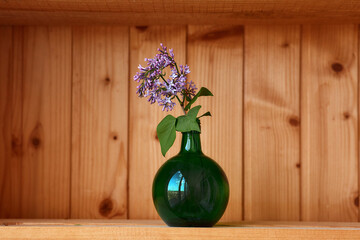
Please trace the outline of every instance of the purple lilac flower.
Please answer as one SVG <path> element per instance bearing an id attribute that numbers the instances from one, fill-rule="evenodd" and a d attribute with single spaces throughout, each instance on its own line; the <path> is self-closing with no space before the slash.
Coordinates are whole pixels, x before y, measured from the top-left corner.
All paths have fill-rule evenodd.
<path id="1" fill-rule="evenodd" d="M 187 83 L 187 74 L 190 74 L 189 66 L 180 65 L 178 70 L 174 57 L 173 49 L 168 50 L 163 44 L 160 44 L 161 48 L 158 49 L 158 53 L 153 59 L 145 58 L 147 65 L 146 67 L 139 65 L 139 70 L 134 77 L 134 80 L 138 82 L 137 93 L 139 97 L 148 97 L 148 101 L 152 104 L 157 102 L 159 106 L 162 106 L 163 111 L 169 111 L 173 109 L 176 104 L 173 100 L 177 97 L 179 92 L 183 98 L 186 96 L 194 96 L 196 92 L 196 85 L 192 82 Z M 166 67 L 170 67 L 171 71 L 169 78 L 165 80 L 163 71 Z"/>
<path id="2" fill-rule="evenodd" d="M 191 81 L 189 82 L 187 82 L 184 90 L 182 94 L 187 96 L 194 97 L 196 95 L 196 91 L 197 89 L 195 84 Z"/>

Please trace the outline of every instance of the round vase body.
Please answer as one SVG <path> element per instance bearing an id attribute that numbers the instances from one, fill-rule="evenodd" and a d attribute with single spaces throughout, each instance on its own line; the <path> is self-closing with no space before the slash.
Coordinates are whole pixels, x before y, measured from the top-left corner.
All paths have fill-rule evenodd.
<path id="1" fill-rule="evenodd" d="M 199 132 L 188 132 L 183 133 L 181 150 L 178 155 L 174 156 L 164 163 L 158 171 L 153 182 L 153 199 L 156 210 L 164 222 L 169 226 L 182 227 L 211 227 L 221 218 L 226 208 L 229 198 L 229 186 L 227 178 L 224 172 L 216 162 L 203 154 L 201 150 L 200 137 Z"/>

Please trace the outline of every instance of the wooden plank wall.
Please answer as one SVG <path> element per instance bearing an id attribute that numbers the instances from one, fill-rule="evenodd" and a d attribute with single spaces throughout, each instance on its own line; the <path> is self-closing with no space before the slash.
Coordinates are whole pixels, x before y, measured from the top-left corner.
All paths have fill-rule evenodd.
<path id="1" fill-rule="evenodd" d="M 72 111 L 72 155 L 71 178 L 71 218 L 99 218 L 103 217 L 112 218 L 116 217 L 127 218 L 127 168 L 128 118 L 127 114 L 128 108 L 128 54 L 129 42 L 128 27 L 80 27 L 73 30 L 73 46 L 72 57 L 73 64 Z"/>
<path id="2" fill-rule="evenodd" d="M 191 77 L 198 85 L 210 88 L 216 96 L 200 100 L 203 107 L 210 110 L 214 116 L 203 121 L 202 143 L 204 152 L 215 159 L 226 171 L 230 184 L 230 202 L 222 221 L 259 220 L 354 221 L 359 220 L 359 144 L 358 140 L 359 108 L 359 29 L 357 25 L 345 25 L 229 26 L 176 26 L 122 27 L 115 26 L 57 27 L 0 27 L 0 218 L 111 218 L 154 219 L 158 218 L 151 199 L 151 183 L 157 170 L 166 159 L 161 156 L 159 143 L 156 137 L 156 125 L 166 113 L 135 95 L 136 88 L 132 78 L 143 59 L 154 55 L 160 42 L 175 50 L 177 62 L 190 64 Z M 180 137 L 180 133 L 174 147 L 167 155 L 167 159 L 178 151 Z"/>
<path id="3" fill-rule="evenodd" d="M 245 219 L 258 219 L 299 220 L 300 208 L 300 162 L 300 128 L 299 124 L 300 64 L 300 26 L 289 26 L 265 26 L 249 27 L 246 32 L 245 39 L 244 112 L 244 158 L 245 180 L 245 210 Z"/>
<path id="4" fill-rule="evenodd" d="M 71 45 L 71 27 L 33 27 L 15 28 L 1 28 L 1 65 L 1 114 L 0 163 L 1 178 L 0 216 L 5 217 L 46 218 L 64 218 L 69 217 L 69 213 L 71 149 Z"/>
<path id="5" fill-rule="evenodd" d="M 359 160 L 358 149 L 358 107 L 359 103 L 358 92 L 358 52 L 359 46 L 358 27 L 354 25 L 347 26 L 307 26 L 303 28 L 302 65 L 301 113 L 302 117 L 302 146 L 301 150 L 302 158 L 302 219 L 307 220 L 321 221 L 328 220 L 333 221 L 337 220 L 341 221 L 358 220 L 358 164 Z"/>

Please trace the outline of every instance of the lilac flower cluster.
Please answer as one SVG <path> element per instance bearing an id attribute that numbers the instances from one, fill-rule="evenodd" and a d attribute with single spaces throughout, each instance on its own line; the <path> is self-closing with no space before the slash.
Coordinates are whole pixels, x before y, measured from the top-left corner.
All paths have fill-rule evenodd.
<path id="1" fill-rule="evenodd" d="M 168 52 L 166 47 L 162 44 L 159 44 L 162 46 L 158 50 L 159 53 L 152 59 L 144 58 L 148 65 L 145 67 L 139 65 L 138 69 L 141 70 L 134 75 L 134 80 L 140 83 L 137 87 L 137 94 L 141 97 L 148 97 L 148 101 L 152 104 L 156 102 L 161 106 L 163 111 L 171 111 L 174 107 L 176 105 L 174 101 L 175 97 L 180 102 L 180 106 L 184 104 L 184 99 L 191 99 L 196 93 L 196 86 L 192 81 L 187 83 L 187 74 L 190 74 L 189 66 L 185 65 L 186 66 L 181 65 L 178 67 L 174 59 L 174 54 L 171 48 Z M 166 67 L 170 67 L 171 70 L 171 74 L 168 79 L 164 79 L 165 75 L 163 71 Z M 179 99 L 178 94 L 182 97 L 182 100 Z"/>

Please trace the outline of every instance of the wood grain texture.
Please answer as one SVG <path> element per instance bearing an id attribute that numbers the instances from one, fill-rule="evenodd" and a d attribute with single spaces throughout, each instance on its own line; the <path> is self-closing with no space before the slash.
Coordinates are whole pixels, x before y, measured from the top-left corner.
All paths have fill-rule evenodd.
<path id="1" fill-rule="evenodd" d="M 194 1 L 188 0 L 169 2 L 159 0 L 151 1 L 146 0 L 134 1 L 117 1 L 85 0 L 81 1 L 57 0 L 48 1 L 40 0 L 25 0 L 21 1 L 0 1 L 0 24 L 70 24 L 99 23 L 136 24 L 144 25 L 149 24 L 234 24 L 261 23 L 281 23 L 320 22 L 324 23 L 344 21 L 360 22 L 360 1 L 320 0 L 316 1 L 310 0 L 299 0 L 295 1 L 279 0 L 264 1 L 260 0 L 230 0 L 218 1 L 208 0 Z"/>
<path id="2" fill-rule="evenodd" d="M 360 238 L 360 227 L 359 223 L 312 223 L 290 222 L 244 222 L 233 224 L 219 224 L 215 227 L 211 228 L 186 228 L 182 227 L 172 228 L 166 227 L 163 222 L 155 221 L 149 221 L 119 220 L 115 221 L 73 220 L 66 221 L 62 220 L 52 221 L 45 220 L 39 221 L 29 220 L 25 221 L 13 220 L 0 221 L 0 231 L 1 239 L 106 239 L 145 239 L 149 240 L 172 239 L 192 240 L 209 239 L 219 240 L 254 239 L 352 239 L 356 239 Z"/>
<path id="3" fill-rule="evenodd" d="M 358 63 L 357 78 L 358 88 L 357 92 L 358 98 L 358 110 L 357 108 L 358 114 L 358 125 L 357 123 L 358 129 L 358 138 L 360 135 L 360 119 L 359 115 L 360 111 L 360 95 L 359 97 L 360 91 L 360 83 L 359 85 L 360 79 L 360 60 L 359 62 L 360 56 L 360 26 L 356 26 L 358 27 Z M 357 204 L 358 210 L 358 220 L 356 221 L 360 222 L 360 207 L 359 203 L 360 193 L 360 139 L 357 146 L 358 165 L 358 197 L 356 198 L 354 203 Z"/>
<path id="4" fill-rule="evenodd" d="M 328 25 L 326 26 L 304 26 L 302 41 L 302 89 L 301 101 L 302 131 L 301 138 L 302 146 L 301 150 L 302 162 L 302 220 L 315 221 L 358 221 L 358 207 L 355 200 L 358 199 L 358 88 L 358 28 L 354 25 Z"/>
<path id="5" fill-rule="evenodd" d="M 163 112 L 161 108 L 156 104 L 150 105 L 147 99 L 137 97 L 136 90 L 137 82 L 133 82 L 133 76 L 136 74 L 139 63 L 144 65 L 144 57 L 153 58 L 160 43 L 162 43 L 169 48 L 174 48 L 176 62 L 180 64 L 185 64 L 186 40 L 186 27 L 157 27 L 132 27 L 130 32 L 131 40 L 130 45 L 131 49 L 130 62 L 130 85 L 129 94 L 130 94 L 129 131 L 129 218 L 134 219 L 146 219 L 159 218 L 154 207 L 152 199 L 152 182 L 157 171 L 166 160 L 178 153 L 180 145 L 181 134 L 177 134 L 177 138 L 173 146 L 164 158 L 161 153 L 160 145 L 156 135 L 156 128 L 158 123 L 168 114 L 176 116 L 183 114 L 178 105 L 173 112 Z"/>
<path id="6" fill-rule="evenodd" d="M 71 218 L 127 218 L 127 159 L 128 111 L 128 69 L 129 33 L 127 27 L 78 27 L 73 29 L 73 77 L 72 158 Z"/>
<path id="7" fill-rule="evenodd" d="M 244 139 L 245 199 L 244 208 L 245 220 L 299 220 L 300 208 L 300 173 L 299 169 L 300 151 L 300 126 L 299 105 L 300 83 L 299 79 L 300 61 L 300 26 L 246 26 L 245 31 L 245 80 Z"/>
<path id="8" fill-rule="evenodd" d="M 71 117 L 71 29 L 66 27 L 25 27 L 24 31 L 23 62 L 23 93 L 22 97 L 23 119 L 23 157 L 21 167 L 20 181 L 21 195 L 17 197 L 21 199 L 22 218 L 64 218 L 69 217 L 70 175 L 71 139 L 70 135 Z"/>
<path id="9" fill-rule="evenodd" d="M 150 220 L 142 219 L 144 220 L 128 219 L 0 219 L 0 226 L 27 226 L 32 227 L 39 226 L 119 226 L 150 227 L 164 227 L 167 225 L 161 220 Z M 319 222 L 297 221 L 241 221 L 227 222 L 219 221 L 213 228 L 226 228 L 239 227 L 243 228 L 252 227 L 281 228 L 311 228 L 336 229 L 340 228 L 345 229 L 360 229 L 360 222 Z M 175 229 L 181 229 L 180 227 Z"/>
<path id="10" fill-rule="evenodd" d="M 277 24 L 317 24 L 360 23 L 360 16 L 358 7 L 354 6 L 355 11 L 347 11 L 341 12 L 342 6 L 335 11 L 327 11 L 317 10 L 314 12 L 310 11 L 292 13 L 289 11 L 280 12 L 268 10 L 245 10 L 240 12 L 210 13 L 204 13 L 160 12 L 151 13 L 143 12 L 103 12 L 73 11 L 54 11 L 0 10 L 0 25 L 69 25 L 112 24 L 132 26 L 136 25 L 140 26 L 149 25 L 175 25 L 194 24 L 215 25 L 266 24 L 270 25 Z"/>
<path id="11" fill-rule="evenodd" d="M 22 199 L 22 185 L 21 178 L 23 169 L 22 166 L 23 146 L 22 133 L 22 78 L 22 34 L 23 32 L 21 27 L 0 27 L 0 88 L 0 216 L 4 218 L 15 217 L 22 217 L 22 211 L 21 207 Z"/>
<path id="12" fill-rule="evenodd" d="M 14 1 L 4 1 L 0 2 L 0 9 L 13 10 L 65 11 L 87 11 L 91 12 L 95 11 L 108 12 L 125 12 L 156 13 L 169 12 L 174 13 L 178 12 L 195 13 L 231 13 L 236 12 L 240 13 L 249 11 L 254 15 L 259 11 L 265 12 L 269 15 L 277 13 L 290 15 L 296 13 L 320 14 L 322 12 L 335 11 L 339 13 L 348 13 L 346 14 L 357 13 L 360 9 L 360 2 L 356 0 L 349 2 L 345 2 L 337 0 L 320 0 L 316 2 L 309 0 L 299 0 L 295 2 L 290 2 L 286 0 L 272 0 L 268 1 L 254 0 L 225 0 L 221 1 L 203 0 L 199 1 L 183 0 L 172 3 L 167 3 L 160 0 L 155 0 L 150 2 L 146 0 L 140 0 L 135 2 L 116 0 L 109 1 L 95 0 L 54 0 L 50 1 L 42 0 L 23 0 L 22 2 Z"/>
<path id="13" fill-rule="evenodd" d="M 207 155 L 211 157 L 221 165 L 227 175 L 230 186 L 230 198 L 228 206 L 222 221 L 238 221 L 242 220 L 242 131 L 242 116 L 243 94 L 242 90 L 243 82 L 243 26 L 232 26 L 228 27 L 222 26 L 189 26 L 188 33 L 187 58 L 191 73 L 188 79 L 195 82 L 198 88 L 202 86 L 207 87 L 215 96 L 199 98 L 196 105 L 202 105 L 199 115 L 207 111 L 211 111 L 212 117 L 204 117 L 201 124 L 202 132 L 201 137 L 203 152 Z"/>

